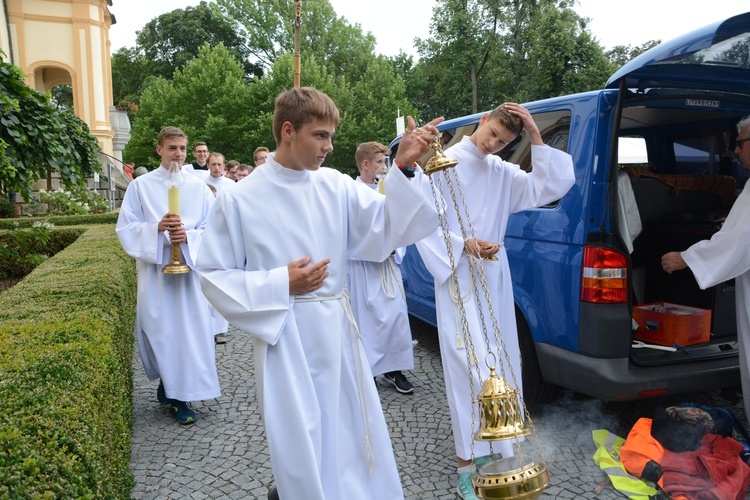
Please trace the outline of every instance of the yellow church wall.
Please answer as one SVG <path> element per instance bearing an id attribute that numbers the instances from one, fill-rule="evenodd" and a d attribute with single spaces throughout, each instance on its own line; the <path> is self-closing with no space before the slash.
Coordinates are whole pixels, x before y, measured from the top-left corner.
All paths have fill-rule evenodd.
<path id="1" fill-rule="evenodd" d="M 52 0 L 35 0 L 31 2 L 22 2 L 22 6 L 24 14 L 29 15 L 36 15 L 44 17 L 57 17 L 70 19 L 73 14 L 72 5 L 66 1 L 61 2 Z"/>
<path id="2" fill-rule="evenodd" d="M 0 56 L 4 61 L 8 62 L 11 56 L 10 45 L 10 41 L 8 37 L 8 30 L 6 29 L 8 22 L 6 17 L 4 8 L 0 8 L 0 49 L 5 54 Z M 3 5 L 0 1 L 0 7 Z"/>
<path id="3" fill-rule="evenodd" d="M 108 9 L 110 0 L 0 0 L 0 48 L 6 55 L 3 59 L 20 67 L 26 75 L 26 84 L 39 91 L 48 91 L 60 84 L 72 84 L 74 112 L 87 123 L 102 152 L 121 161 L 121 152 L 129 137 L 129 123 L 123 127 L 120 113 L 113 106 L 109 29 L 113 19 Z M 113 174 L 119 185 L 126 180 L 121 166 L 118 162 Z M 102 161 L 105 172 L 107 160 L 102 155 Z M 117 135 L 111 119 L 117 122 Z"/>
<path id="4" fill-rule="evenodd" d="M 65 24 L 58 21 L 35 21 L 27 20 L 23 26 L 23 33 L 19 28 L 20 42 L 24 44 L 26 49 L 20 65 L 25 68 L 44 60 L 54 60 L 71 67 L 75 66 L 73 39 L 73 27 L 69 22 Z"/>

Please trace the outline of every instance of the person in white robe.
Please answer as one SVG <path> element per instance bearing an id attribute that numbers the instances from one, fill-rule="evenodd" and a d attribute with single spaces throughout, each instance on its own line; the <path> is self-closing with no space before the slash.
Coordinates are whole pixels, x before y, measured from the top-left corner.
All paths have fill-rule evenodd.
<path id="1" fill-rule="evenodd" d="M 230 187 L 235 185 L 235 181 L 225 176 L 225 157 L 220 153 L 215 152 L 210 154 L 208 164 L 209 168 L 208 175 L 203 178 L 206 183 L 213 186 L 216 190 L 216 194 L 217 196 L 223 191 Z"/>
<path id="2" fill-rule="evenodd" d="M 439 340 L 459 472 L 458 494 L 465 499 L 476 499 L 471 482 L 473 457 L 478 468 L 489 462 L 490 447 L 488 442 L 474 440 L 473 435 L 480 420 L 475 399 L 489 374 L 485 336 L 480 314 L 482 312 L 491 350 L 501 359 L 495 359 L 496 372 L 518 390 L 522 390 L 521 363 L 517 334 L 511 276 L 503 241 L 509 216 L 513 213 L 542 206 L 561 198 L 575 182 L 572 160 L 568 154 L 545 145 L 530 113 L 517 103 L 505 103 L 482 117 L 475 132 L 446 150 L 445 155 L 458 161 L 451 174 L 458 179 L 464 197 L 457 200 L 460 207 L 464 201 L 474 232 L 474 238 L 467 232 L 467 242 L 463 237 L 450 192 L 445 183 L 433 179 L 438 200 L 444 200 L 455 270 L 451 265 L 445 238 L 440 228 L 416 245 L 427 268 L 434 277 Z M 527 172 L 495 155 L 517 137 L 524 127 L 531 143 L 532 170 Z M 506 350 L 497 346 L 484 292 L 479 281 L 470 277 L 468 256 L 482 259 L 490 301 Z M 508 456 L 513 452 L 510 441 L 493 442 L 493 451 Z M 431 191 L 430 181 L 419 168 L 414 179 L 426 193 Z M 458 300 L 463 301 L 470 339 L 464 338 Z M 457 290 L 451 278 L 454 272 L 459 280 Z M 479 304 L 473 287 L 479 287 Z M 468 352 L 467 346 L 473 346 L 474 353 Z M 512 366 L 507 367 L 506 354 Z M 481 381 L 477 373 L 477 365 L 481 373 Z M 467 220 L 463 208 L 461 216 Z"/>
<path id="3" fill-rule="evenodd" d="M 735 278 L 735 293 L 740 376 L 745 409 L 750 408 L 750 254 L 748 250 L 750 240 L 750 182 L 747 182 L 720 228 L 710 239 L 701 241 L 681 252 L 670 252 L 662 256 L 661 262 L 664 270 L 669 274 L 689 267 L 701 289 L 706 289 L 731 279 Z M 744 168 L 750 170 L 750 114 L 738 122 L 735 153 Z"/>
<path id="4" fill-rule="evenodd" d="M 173 275 L 163 273 L 161 268 L 172 262 L 171 242 L 180 243 L 183 261 L 192 268 L 214 197 L 204 182 L 195 176 L 183 174 L 184 183 L 179 190 L 181 203 L 179 216 L 169 211 L 167 187 L 164 180 L 171 162 L 184 163 L 187 136 L 177 127 L 166 127 L 159 135 L 157 150 L 162 159 L 160 167 L 135 179 L 127 188 L 117 221 L 116 232 L 124 250 L 138 261 L 138 270 L 136 335 L 144 367 L 149 380 L 161 379 L 157 397 L 161 402 L 170 403 L 181 423 L 192 423 L 197 418 L 186 402 L 220 397 L 220 391 L 210 324 L 208 303 L 201 291 L 198 274 L 194 272 Z"/>
<path id="5" fill-rule="evenodd" d="M 196 161 L 192 163 L 187 163 L 183 165 L 183 172 L 187 172 L 195 175 L 202 179 L 203 179 L 209 175 L 208 164 L 209 151 L 205 142 L 201 141 L 195 143 L 194 148 L 193 155 Z"/>
<path id="6" fill-rule="evenodd" d="M 224 156 L 220 153 L 214 152 L 209 155 L 207 164 L 208 166 L 208 176 L 202 177 L 205 182 L 215 190 L 215 196 L 217 196 L 223 191 L 230 187 L 235 185 L 235 181 L 225 176 L 226 171 L 225 160 Z M 214 307 L 210 305 L 211 330 L 216 344 L 225 344 L 227 341 L 227 335 L 229 323 Z"/>
<path id="7" fill-rule="evenodd" d="M 402 372 L 406 370 L 412 370 L 414 366 L 413 345 L 401 273 L 398 267 L 406 251 L 402 246 L 382 262 L 373 262 L 354 260 L 348 261 L 348 287 L 353 313 L 362 336 L 362 342 L 373 376 L 383 375 L 383 379 L 394 386 L 399 393 L 412 394 L 415 388 Z M 367 142 L 359 145 L 355 153 L 359 173 L 355 182 L 378 191 L 378 177 L 386 172 L 385 155 L 391 153 L 387 146 L 375 142 Z"/>
<path id="8" fill-rule="evenodd" d="M 312 88 L 301 87 L 284 92 L 277 98 L 273 123 L 278 152 L 247 179 L 218 197 L 196 262 L 204 292 L 215 308 L 234 325 L 254 336 L 255 375 L 274 475 L 280 499 L 333 500 L 344 499 L 375 500 L 404 498 L 384 416 L 346 293 L 346 262 L 350 259 L 382 261 L 396 248 L 418 240 L 438 226 L 435 208 L 398 172 L 385 179 L 389 197 L 358 187 L 350 176 L 320 166 L 332 148 L 331 140 L 338 122 L 338 110 L 328 96 Z M 417 158 L 429 147 L 424 135 L 414 134 L 402 155 Z M 436 134 L 435 119 L 421 129 Z"/>

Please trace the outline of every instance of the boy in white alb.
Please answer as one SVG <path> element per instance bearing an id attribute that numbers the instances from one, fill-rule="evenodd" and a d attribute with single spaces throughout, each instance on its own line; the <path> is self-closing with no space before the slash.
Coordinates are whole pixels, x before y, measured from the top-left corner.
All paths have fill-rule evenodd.
<path id="1" fill-rule="evenodd" d="M 401 371 L 412 370 L 414 366 L 413 345 L 401 275 L 398 265 L 403 257 L 405 248 L 401 247 L 382 262 L 373 262 L 354 260 L 348 261 L 348 287 L 351 300 L 352 310 L 362 336 L 362 343 L 372 372 L 375 377 L 381 375 L 402 394 L 412 394 L 415 388 Z M 360 174 L 356 181 L 374 190 L 378 189 L 378 176 L 386 172 L 385 155 L 390 153 L 385 145 L 375 142 L 367 142 L 359 145 L 355 155 Z"/>
<path id="2" fill-rule="evenodd" d="M 161 158 L 160 167 L 135 179 L 128 187 L 118 217 L 116 232 L 124 250 L 138 261 L 138 273 L 136 334 L 144 367 L 149 380 L 161 379 L 157 394 L 159 402 L 170 405 L 181 424 L 189 424 L 198 419 L 188 402 L 220 397 L 219 382 L 215 362 L 215 351 L 210 330 L 209 305 L 201 290 L 198 274 L 192 271 L 184 274 L 164 274 L 161 269 L 171 262 L 171 243 L 180 243 L 184 262 L 192 268 L 214 197 L 204 182 L 194 175 L 183 173 L 184 183 L 180 188 L 180 215 L 168 211 L 168 186 L 163 182 L 172 161 L 180 165 L 185 161 L 187 138 L 184 132 L 175 127 L 166 127 L 160 132 L 156 149 Z"/>
<path id="3" fill-rule="evenodd" d="M 229 187 L 235 185 L 235 181 L 225 175 L 225 158 L 221 153 L 215 152 L 209 155 L 207 164 L 209 171 L 209 175 L 203 178 L 206 183 L 214 188 L 216 196 Z M 220 315 L 213 306 L 210 307 L 211 329 L 216 344 L 226 344 L 229 322 Z"/>
<path id="4" fill-rule="evenodd" d="M 346 262 L 351 259 L 382 261 L 396 248 L 418 240 L 438 226 L 435 208 L 399 171 L 385 179 L 389 195 L 385 198 L 370 190 L 358 188 L 351 178 L 333 169 L 319 168 L 333 147 L 331 142 L 339 119 L 338 110 L 329 97 L 312 88 L 301 87 L 284 92 L 277 98 L 274 115 L 274 133 L 277 143 L 277 153 L 243 182 L 218 197 L 197 261 L 204 293 L 226 319 L 255 338 L 255 372 L 274 476 L 280 498 L 315 500 L 396 500 L 404 497 L 387 428 L 346 293 Z M 413 134 L 400 153 L 412 161 L 428 151 L 427 134 Z M 422 128 L 435 134 L 435 120 Z"/>
<path id="5" fill-rule="evenodd" d="M 545 145 L 538 128 L 528 110 L 515 103 L 505 103 L 482 117 L 476 131 L 445 151 L 445 155 L 458 161 L 454 171 L 462 188 L 476 238 L 464 242 L 450 192 L 439 193 L 446 202 L 446 214 L 461 296 L 452 287 L 452 270 L 443 233 L 440 228 L 416 245 L 428 269 L 434 277 L 440 348 L 458 463 L 458 493 L 464 500 L 477 500 L 472 483 L 472 454 L 479 467 L 488 461 L 489 442 L 474 441 L 472 423 L 479 422 L 471 392 L 470 375 L 476 392 L 482 389 L 475 366 L 470 371 L 465 349 L 468 342 L 461 338 L 458 299 L 463 301 L 475 356 L 484 381 L 489 376 L 489 369 L 484 362 L 487 350 L 480 313 L 484 311 L 485 331 L 494 332 L 485 304 L 478 304 L 472 291 L 468 258 L 495 259 L 483 261 L 491 303 L 512 367 L 507 367 L 515 376 L 518 391 L 522 389 L 521 365 L 510 271 L 503 241 L 509 216 L 513 213 L 545 205 L 563 197 L 574 183 L 573 167 L 571 155 Z M 524 128 L 531 142 L 532 170 L 527 172 L 495 155 L 517 137 Z M 494 450 L 507 456 L 511 452 L 510 441 L 494 442 Z M 414 179 L 427 193 L 431 185 L 423 172 L 418 171 Z"/>

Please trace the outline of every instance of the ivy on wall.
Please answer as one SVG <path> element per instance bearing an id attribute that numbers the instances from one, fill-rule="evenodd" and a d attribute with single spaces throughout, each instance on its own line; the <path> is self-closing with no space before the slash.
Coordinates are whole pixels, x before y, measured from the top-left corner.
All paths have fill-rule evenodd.
<path id="1" fill-rule="evenodd" d="M 28 202 L 33 199 L 33 186 L 41 178 L 46 177 L 48 171 L 58 173 L 63 184 L 67 187 L 83 184 L 85 178 L 100 170 L 97 141 L 91 135 L 87 124 L 70 111 L 60 111 L 51 106 L 49 94 L 38 92 L 25 85 L 23 72 L 18 67 L 4 61 L 0 51 L 0 193 L 19 192 Z"/>

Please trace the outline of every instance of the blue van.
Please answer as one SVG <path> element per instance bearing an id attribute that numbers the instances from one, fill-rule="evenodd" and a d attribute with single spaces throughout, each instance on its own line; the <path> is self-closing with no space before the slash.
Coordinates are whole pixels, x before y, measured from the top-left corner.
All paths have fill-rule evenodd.
<path id="1" fill-rule="evenodd" d="M 632 400 L 645 397 L 740 386 L 733 282 L 724 283 L 709 290 L 700 290 L 689 270 L 668 275 L 661 269 L 660 258 L 665 252 L 682 250 L 719 230 L 715 220 L 725 215 L 750 174 L 735 160 L 736 122 L 750 112 L 750 11 L 695 31 L 651 49 L 623 66 L 607 81 L 606 89 L 526 103 L 548 145 L 572 154 L 577 182 L 563 199 L 544 207 L 512 214 L 504 241 L 511 269 L 523 370 L 524 398 L 530 404 L 552 400 L 561 386 L 603 400 Z M 658 301 L 711 310 L 711 335 L 707 341 L 670 351 L 634 347 L 634 309 Z M 436 320 L 433 280 L 413 245 L 408 248 L 402 267 L 410 314 L 435 326 Z M 445 149 L 475 130 L 483 113 L 445 121 L 439 125 Z M 530 143 L 524 135 L 498 154 L 505 159 L 530 170 Z M 395 155 L 401 136 L 390 144 Z"/>

